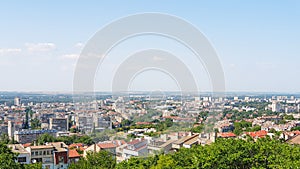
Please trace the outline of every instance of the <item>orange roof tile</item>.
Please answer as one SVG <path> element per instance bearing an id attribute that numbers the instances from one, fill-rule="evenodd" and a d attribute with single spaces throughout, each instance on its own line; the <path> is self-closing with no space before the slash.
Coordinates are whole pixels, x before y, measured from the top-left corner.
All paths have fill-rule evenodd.
<path id="1" fill-rule="evenodd" d="M 108 148 L 113 148 L 117 147 L 115 144 L 111 143 L 99 143 L 98 146 L 103 149 Z"/>
<path id="2" fill-rule="evenodd" d="M 136 144 L 140 142 L 144 141 L 143 137 L 142 139 L 138 139 L 132 140 L 132 141 L 127 143 L 127 144 L 132 145 Z"/>
<path id="3" fill-rule="evenodd" d="M 147 125 L 152 124 L 152 122 L 136 122 L 136 125 Z"/>
<path id="4" fill-rule="evenodd" d="M 83 147 L 85 145 L 82 143 L 75 143 L 71 144 L 67 147 L 72 148 L 76 148 Z"/>
<path id="5" fill-rule="evenodd" d="M 23 147 L 25 148 L 31 146 L 31 143 L 27 143 L 23 144 Z"/>
<path id="6" fill-rule="evenodd" d="M 82 156 L 74 149 L 71 149 L 70 151 L 69 149 L 69 158 L 73 158 L 80 157 Z"/>
<path id="7" fill-rule="evenodd" d="M 223 138 L 233 137 L 237 137 L 236 136 L 234 133 L 230 132 L 227 132 L 223 133 L 218 133 L 218 137 L 219 136 Z"/>
<path id="8" fill-rule="evenodd" d="M 265 137 L 266 136 L 268 132 L 264 130 L 260 130 L 262 131 L 252 132 L 247 132 L 245 133 L 253 138 L 258 138 Z"/>

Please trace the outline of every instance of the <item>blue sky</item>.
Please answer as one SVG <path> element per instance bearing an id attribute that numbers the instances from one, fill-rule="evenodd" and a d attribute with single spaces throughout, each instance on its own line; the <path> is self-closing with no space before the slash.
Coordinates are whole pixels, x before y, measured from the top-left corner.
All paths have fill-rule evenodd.
<path id="1" fill-rule="evenodd" d="M 300 81 L 298 77 L 300 73 L 298 66 L 300 59 L 300 1 L 288 1 L 232 1 L 173 1 L 169 0 L 163 1 L 87 1 L 29 1 L 0 1 L 0 18 L 1 22 L 0 31 L 0 72 L 1 80 L 0 91 L 72 91 L 73 75 L 77 57 L 85 44 L 93 35 L 105 25 L 116 19 L 133 14 L 147 12 L 160 12 L 177 16 L 186 20 L 196 26 L 209 40 L 216 50 L 224 69 L 227 91 L 300 92 Z M 151 37 L 145 37 L 141 39 L 135 39 L 112 52 L 111 56 L 99 70 L 95 82 L 97 91 L 110 91 L 110 78 L 114 75 L 109 73 L 119 64 L 123 53 L 129 53 L 128 49 L 138 50 L 132 46 L 138 43 L 143 42 L 139 47 L 144 48 L 155 46 L 155 42 L 159 41 L 162 47 L 171 48 L 179 45 L 170 43 L 169 46 L 162 43 L 167 41 Z M 149 72 L 136 78 L 131 87 L 136 90 L 176 90 L 176 86 L 173 80 L 158 72 Z M 210 85 L 201 67 L 199 72 L 195 73 L 198 81 L 200 88 L 204 91 L 210 89 Z M 193 65 L 191 60 L 183 61 L 197 72 L 197 65 Z M 177 52 L 183 55 L 185 50 L 178 47 Z"/>

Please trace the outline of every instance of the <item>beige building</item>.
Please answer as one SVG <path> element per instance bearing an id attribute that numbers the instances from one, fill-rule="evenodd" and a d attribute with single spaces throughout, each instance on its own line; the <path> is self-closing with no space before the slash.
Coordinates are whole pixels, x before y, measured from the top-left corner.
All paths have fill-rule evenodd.
<path id="1" fill-rule="evenodd" d="M 31 157 L 31 163 L 38 163 L 38 162 L 42 163 L 43 168 L 46 169 L 54 169 L 54 146 L 50 145 L 43 145 L 41 146 L 31 146 L 26 148 L 26 150 L 30 153 Z"/>
<path id="2" fill-rule="evenodd" d="M 16 162 L 17 161 L 18 163 L 25 164 L 29 164 L 30 162 L 30 153 L 24 148 L 22 144 L 9 144 L 7 145 L 10 149 L 11 147 L 12 152 L 16 153 L 18 154 Z"/>

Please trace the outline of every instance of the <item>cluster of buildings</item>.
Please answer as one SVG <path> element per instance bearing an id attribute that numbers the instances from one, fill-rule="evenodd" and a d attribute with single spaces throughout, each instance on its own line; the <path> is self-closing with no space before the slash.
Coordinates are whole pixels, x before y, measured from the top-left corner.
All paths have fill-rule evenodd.
<path id="1" fill-rule="evenodd" d="M 108 151 L 116 157 L 117 162 L 123 161 L 135 156 L 142 157 L 159 153 L 167 153 L 178 150 L 183 147 L 190 148 L 194 145 L 203 145 L 212 143 L 217 138 L 243 138 L 249 136 L 255 139 L 268 136 L 274 138 L 275 134 L 270 132 L 273 130 L 281 132 L 279 138 L 291 143 L 296 144 L 300 134 L 299 131 L 291 131 L 291 129 L 300 125 L 299 117 L 300 100 L 292 96 L 273 96 L 275 97 L 251 96 L 240 97 L 234 96 L 227 97 L 193 96 L 188 96 L 184 99 L 173 96 L 163 98 L 159 97 L 150 97 L 143 95 L 136 95 L 128 97 L 121 96 L 116 98 L 109 97 L 84 103 L 62 102 L 43 102 L 39 103 L 27 102 L 23 102 L 18 96 L 13 100 L 13 104 L 0 103 L 0 134 L 7 134 L 10 139 L 19 143 L 7 145 L 15 152 L 19 153 L 17 161 L 25 164 L 41 162 L 44 168 L 54 169 L 59 169 L 68 168 L 69 164 L 85 157 L 89 152 Z M 123 120 L 134 121 L 134 125 L 147 126 L 151 126 L 154 128 L 134 128 L 124 132 L 121 137 L 125 139 L 117 140 L 113 138 L 107 141 L 101 142 L 91 145 L 77 144 L 67 145 L 61 142 L 57 143 L 46 143 L 43 145 L 34 145 L 35 142 L 41 135 L 46 133 L 54 137 L 65 136 L 69 136 L 75 133 L 83 135 L 95 133 L 122 127 Z M 265 105 L 264 110 L 273 112 L 277 115 L 264 115 L 255 118 L 250 116 L 242 120 L 251 122 L 253 126 L 261 126 L 261 130 L 254 132 L 243 132 L 240 136 L 233 133 L 235 127 L 234 122 L 231 118 L 235 112 L 250 112 L 257 113 L 258 107 L 247 103 L 254 103 Z M 157 133 L 157 129 L 154 127 L 157 123 L 166 121 L 168 118 L 179 127 L 179 132 L 172 132 L 150 137 L 151 133 Z M 214 130 L 196 133 L 180 131 L 180 124 L 189 124 L 181 126 L 184 128 L 199 125 L 205 125 L 212 124 Z M 295 120 L 288 120 L 284 123 L 279 123 L 286 113 L 293 116 Z M 38 128 L 33 128 L 33 120 L 40 122 Z M 126 141 L 125 140 L 129 134 L 137 138 Z M 224 116 L 224 109 L 230 113 Z"/>
<path id="2" fill-rule="evenodd" d="M 43 168 L 48 169 L 67 169 L 69 165 L 69 163 L 73 161 L 71 160 L 78 159 L 74 161 L 78 161 L 81 155 L 77 155 L 77 157 L 74 157 L 72 153 L 70 153 L 68 147 L 65 143 L 61 142 L 56 142 L 54 143 L 47 143 L 44 145 L 37 145 L 39 146 L 34 145 L 30 146 L 31 145 L 13 144 L 8 144 L 7 146 L 11 148 L 13 152 L 18 153 L 17 162 L 23 164 L 38 163 L 42 163 Z"/>

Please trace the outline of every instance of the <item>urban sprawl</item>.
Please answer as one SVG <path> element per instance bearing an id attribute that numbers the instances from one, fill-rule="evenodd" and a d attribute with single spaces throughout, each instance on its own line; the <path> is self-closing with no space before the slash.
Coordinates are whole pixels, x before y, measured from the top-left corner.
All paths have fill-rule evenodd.
<path id="1" fill-rule="evenodd" d="M 151 95 L 147 93 L 114 95 L 108 94 L 95 94 L 92 99 L 86 99 L 90 95 L 14 93 L 0 93 L 0 129 L 1 139 L 12 152 L 17 153 L 17 162 L 21 164 L 28 164 L 41 163 L 43 168 L 56 169 L 67 169 L 72 164 L 76 163 L 90 153 L 104 151 L 111 153 L 118 163 L 133 157 L 145 157 L 161 153 L 168 154 L 177 151 L 182 148 L 190 148 L 195 145 L 208 145 L 214 143 L 216 139 L 225 139 L 229 138 L 242 139 L 250 138 L 254 140 L 267 137 L 294 145 L 300 143 L 300 99 L 299 95 L 269 94 L 255 94 L 232 93 L 222 97 L 206 94 L 194 95 L 190 94 L 182 95 L 177 94 Z"/>

